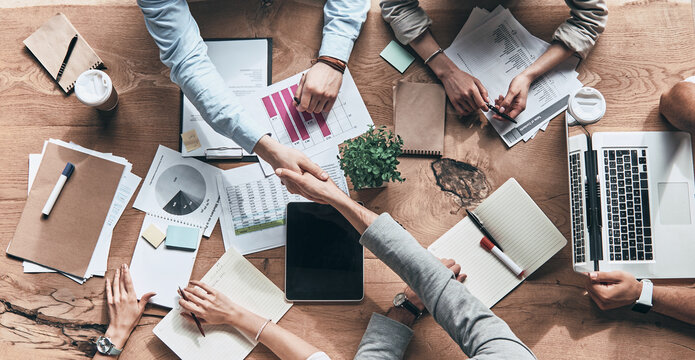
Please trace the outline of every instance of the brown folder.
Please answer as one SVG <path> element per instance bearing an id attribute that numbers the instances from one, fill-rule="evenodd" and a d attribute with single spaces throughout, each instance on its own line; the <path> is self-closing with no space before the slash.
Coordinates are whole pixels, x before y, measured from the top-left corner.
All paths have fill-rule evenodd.
<path id="1" fill-rule="evenodd" d="M 27 260 L 79 277 L 84 277 L 101 231 L 124 170 L 124 165 L 90 155 L 51 143 L 48 143 L 13 238 L 8 247 L 7 254 Z M 68 161 L 75 165 L 75 170 L 64 186 L 49 216 L 42 216 L 42 208 Z"/>
<path id="2" fill-rule="evenodd" d="M 67 93 L 72 90 L 79 75 L 87 70 L 102 66 L 103 62 L 70 22 L 65 15 L 59 13 L 50 19 L 24 41 L 25 45 L 40 62 L 53 79 L 56 79 L 59 70 L 66 55 L 69 43 L 77 33 L 78 39 L 65 68 L 59 84 L 63 91 Z"/>
<path id="3" fill-rule="evenodd" d="M 420 83 L 413 83 L 400 80 L 394 88 L 394 122 L 396 134 L 400 135 L 404 142 L 404 154 L 441 156 L 444 149 L 445 113 L 446 97 L 444 88 L 440 84 Z"/>

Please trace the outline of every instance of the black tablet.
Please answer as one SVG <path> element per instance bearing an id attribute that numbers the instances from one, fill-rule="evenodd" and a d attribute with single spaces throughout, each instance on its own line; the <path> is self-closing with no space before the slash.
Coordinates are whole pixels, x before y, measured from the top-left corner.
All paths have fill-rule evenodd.
<path id="1" fill-rule="evenodd" d="M 330 205 L 307 202 L 292 202 L 287 205 L 287 227 L 285 289 L 287 301 L 360 301 L 363 297 L 363 271 L 364 251 L 359 241 L 360 235 L 344 217 Z"/>

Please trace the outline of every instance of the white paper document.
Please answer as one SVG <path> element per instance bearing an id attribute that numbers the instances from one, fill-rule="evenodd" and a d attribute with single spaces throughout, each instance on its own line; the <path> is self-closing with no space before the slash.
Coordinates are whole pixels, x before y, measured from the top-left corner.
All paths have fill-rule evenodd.
<path id="1" fill-rule="evenodd" d="M 482 9 L 474 10 L 459 34 L 449 48 L 445 50 L 446 55 L 462 70 L 479 79 L 488 91 L 489 96 L 493 101 L 500 95 L 505 96 L 512 79 L 533 63 L 550 45 L 529 33 L 512 15 L 507 9 L 499 7 L 490 13 Z M 522 140 L 528 141 L 552 119 L 566 109 L 570 93 L 582 87 L 574 70 L 579 60 L 574 56 L 567 60 L 534 81 L 530 87 L 525 111 L 516 117 L 518 124 L 503 120 L 494 120 L 491 111 L 486 113 L 487 118 L 505 142 L 510 147 Z"/>
<path id="2" fill-rule="evenodd" d="M 349 70 L 346 69 L 336 102 L 329 113 L 317 113 L 299 112 L 293 104 L 293 97 L 301 78 L 302 72 L 274 84 L 243 99 L 242 103 L 253 119 L 257 119 L 271 132 L 273 137 L 284 145 L 298 149 L 310 157 L 336 146 L 346 140 L 363 134 L 373 122 L 368 112 Z M 266 162 L 261 160 L 264 172 L 268 176 L 272 175 L 272 168 Z"/>
<path id="3" fill-rule="evenodd" d="M 484 201 L 475 211 L 477 215 L 508 256 L 525 271 L 526 276 L 530 275 L 566 245 L 567 241 L 554 225 L 518 183 L 515 179 L 510 179 Z M 486 251 L 480 244 L 483 234 L 467 216 L 434 242 L 428 249 L 437 257 L 454 259 L 462 267 L 461 272 L 468 275 L 464 283 L 470 292 L 488 307 L 492 307 L 523 281 L 515 276 L 501 261 L 490 252 Z"/>
<path id="4" fill-rule="evenodd" d="M 168 248 L 165 244 L 161 244 L 156 249 L 142 237 L 143 232 L 152 224 L 166 233 L 168 225 L 181 225 L 161 218 L 145 215 L 130 265 L 134 288 L 139 300 L 145 293 L 152 292 L 158 293 L 149 301 L 155 304 L 170 308 L 176 306 L 178 300 L 177 287 L 186 287 L 189 282 L 199 247 L 202 233 L 199 233 L 197 250 L 191 251 Z"/>
<path id="5" fill-rule="evenodd" d="M 277 176 L 265 177 L 261 168 L 257 163 L 224 171 L 218 177 L 217 181 L 221 199 L 222 214 L 220 219 L 225 249 L 233 248 L 244 255 L 285 245 L 286 235 L 286 226 L 285 221 L 287 203 L 295 201 L 309 201 L 301 196 L 290 194 Z M 310 158 L 325 170 L 340 189 L 349 194 L 347 182 L 337 159 L 337 146 Z"/>
<path id="6" fill-rule="evenodd" d="M 216 177 L 220 170 L 216 167 L 193 158 L 185 158 L 178 152 L 160 145 L 149 170 L 142 187 L 134 203 L 134 207 L 152 216 L 159 217 L 171 222 L 186 226 L 204 229 L 204 236 L 209 237 L 219 217 L 219 196 L 216 184 Z"/>
<path id="7" fill-rule="evenodd" d="M 208 48 L 208 56 L 224 80 L 233 96 L 240 98 L 254 93 L 259 90 L 264 89 L 268 84 L 270 74 L 268 61 L 271 53 L 271 46 L 270 39 L 243 39 L 209 40 L 204 41 Z M 237 158 L 250 155 L 232 140 L 218 133 L 207 123 L 189 100 L 183 95 L 182 114 L 182 134 L 191 130 L 195 130 L 201 146 L 189 152 L 185 146 L 181 146 L 183 157 L 228 158 Z"/>
<path id="8" fill-rule="evenodd" d="M 229 297 L 233 302 L 262 317 L 277 323 L 293 304 L 286 301 L 283 292 L 251 263 L 232 248 L 224 254 L 202 279 L 203 282 Z M 194 359 L 244 359 L 255 347 L 256 343 L 240 333 L 230 325 L 204 325 L 205 337 L 201 335 L 196 325 L 189 322 L 180 315 L 181 309 L 175 308 L 166 315 L 153 329 L 153 333 L 161 340 L 183 360 Z"/>

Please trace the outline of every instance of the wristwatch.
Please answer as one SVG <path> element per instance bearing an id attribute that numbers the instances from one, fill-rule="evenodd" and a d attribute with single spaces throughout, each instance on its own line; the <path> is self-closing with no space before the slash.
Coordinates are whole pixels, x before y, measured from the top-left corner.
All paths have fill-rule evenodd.
<path id="1" fill-rule="evenodd" d="M 632 310 L 638 312 L 642 313 L 646 313 L 652 308 L 652 304 L 653 284 L 649 279 L 642 279 L 641 281 L 642 285 L 642 289 L 641 294 L 639 298 L 635 303 L 632 308 Z"/>
<path id="2" fill-rule="evenodd" d="M 100 336 L 96 342 L 97 349 L 99 353 L 104 355 L 115 356 L 119 355 L 122 351 L 122 349 L 117 349 L 108 337 Z"/>
<path id="3" fill-rule="evenodd" d="M 422 311 L 410 301 L 409 301 L 404 293 L 398 293 L 393 300 L 393 306 L 403 308 L 409 311 L 414 315 L 416 320 L 422 315 Z"/>

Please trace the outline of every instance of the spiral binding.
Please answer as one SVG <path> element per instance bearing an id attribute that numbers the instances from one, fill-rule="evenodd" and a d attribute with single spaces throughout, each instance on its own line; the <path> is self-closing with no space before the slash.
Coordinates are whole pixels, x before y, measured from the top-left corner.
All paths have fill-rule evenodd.
<path id="1" fill-rule="evenodd" d="M 165 220 L 184 225 L 190 227 L 199 228 L 205 230 L 205 228 L 203 225 L 175 219 L 169 216 L 164 216 L 157 213 L 153 213 L 149 212 L 147 214 L 154 217 Z"/>
<path id="2" fill-rule="evenodd" d="M 411 149 L 405 149 L 402 153 L 409 155 L 416 155 L 437 156 L 441 156 L 441 152 L 437 150 L 431 150 Z"/>
<path id="3" fill-rule="evenodd" d="M 94 64 L 88 69 L 84 71 L 95 69 L 102 66 L 103 64 L 103 62 L 99 61 Z M 66 87 L 66 92 L 68 92 L 72 91 L 75 85 L 77 79 L 74 80 L 76 81 L 74 81 Z"/>

